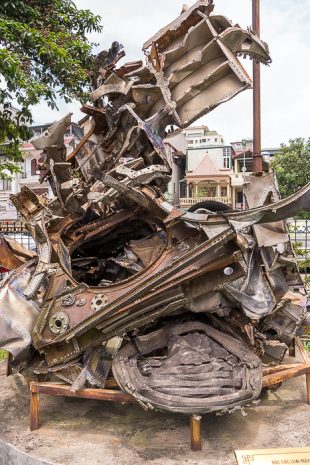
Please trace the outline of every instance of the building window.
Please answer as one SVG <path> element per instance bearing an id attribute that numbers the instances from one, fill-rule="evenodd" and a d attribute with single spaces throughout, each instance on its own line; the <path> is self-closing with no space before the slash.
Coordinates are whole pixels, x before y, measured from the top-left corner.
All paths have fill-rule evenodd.
<path id="1" fill-rule="evenodd" d="M 193 140 L 188 140 L 188 144 L 193 144 Z"/>
<path id="2" fill-rule="evenodd" d="M 221 181 L 220 184 L 220 193 L 221 197 L 227 197 L 228 195 L 228 186 L 226 181 Z"/>
<path id="3" fill-rule="evenodd" d="M 216 143 L 218 140 L 217 138 L 214 139 Z"/>
<path id="4" fill-rule="evenodd" d="M 38 174 L 39 173 L 37 165 L 37 159 L 35 158 L 34 157 L 31 161 L 31 176 L 34 176 Z"/>
<path id="5" fill-rule="evenodd" d="M 210 197 L 212 198 L 217 196 L 217 183 L 214 181 L 203 181 L 198 184 L 198 197 Z"/>
<path id="6" fill-rule="evenodd" d="M 228 195 L 227 186 L 221 186 L 221 197 L 227 197 Z"/>
<path id="7" fill-rule="evenodd" d="M 201 140 L 202 143 L 205 143 L 206 141 L 205 137 L 204 139 Z"/>
<path id="8" fill-rule="evenodd" d="M 223 168 L 226 169 L 231 169 L 231 149 L 230 147 L 226 147 L 224 148 L 223 149 Z"/>

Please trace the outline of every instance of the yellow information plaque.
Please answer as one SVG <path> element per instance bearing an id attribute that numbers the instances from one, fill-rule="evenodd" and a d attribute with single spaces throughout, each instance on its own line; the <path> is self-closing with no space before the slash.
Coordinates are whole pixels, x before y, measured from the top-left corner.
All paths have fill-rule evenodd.
<path id="1" fill-rule="evenodd" d="M 310 465 L 310 448 L 300 448 L 296 449 L 274 449 L 256 450 L 252 450 L 234 451 L 237 459 L 238 465 L 301 465 L 306 464 Z"/>

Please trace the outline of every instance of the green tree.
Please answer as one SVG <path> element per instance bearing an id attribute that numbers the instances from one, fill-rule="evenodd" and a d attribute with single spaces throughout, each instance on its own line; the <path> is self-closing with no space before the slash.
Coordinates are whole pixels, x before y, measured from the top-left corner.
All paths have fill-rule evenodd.
<path id="1" fill-rule="evenodd" d="M 21 154 L 19 150 L 19 144 L 21 140 L 26 140 L 31 136 L 28 126 L 32 121 L 30 107 L 39 103 L 41 99 L 45 100 L 51 108 L 57 108 L 56 100 L 58 96 L 68 102 L 73 98 L 83 99 L 88 85 L 91 81 L 94 64 L 94 57 L 91 52 L 94 44 L 88 41 L 86 35 L 94 31 L 98 32 L 103 28 L 100 24 L 101 18 L 92 14 L 89 10 L 78 10 L 72 0 L 0 0 L 0 138 L 1 150 L 6 156 L 0 164 L 0 177 L 8 177 L 8 170 L 13 171 L 19 170 L 15 162 L 21 160 Z M 13 107 L 18 107 L 15 112 Z"/>
<path id="2" fill-rule="evenodd" d="M 286 197 L 292 194 L 305 185 L 310 182 L 310 139 L 306 140 L 302 138 L 298 138 L 296 139 L 290 140 L 288 145 L 282 144 L 280 152 L 275 157 L 271 164 L 272 169 L 274 169 L 276 173 L 280 191 L 282 197 Z"/>

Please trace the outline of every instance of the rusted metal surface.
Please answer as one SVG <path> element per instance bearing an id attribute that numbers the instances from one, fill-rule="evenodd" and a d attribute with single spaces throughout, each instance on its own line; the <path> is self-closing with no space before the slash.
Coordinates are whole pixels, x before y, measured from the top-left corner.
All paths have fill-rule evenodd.
<path id="1" fill-rule="evenodd" d="M 30 251 L 16 241 L 7 236 L 2 236 L 0 239 L 0 265 L 9 270 L 13 270 L 17 268 L 28 261 L 36 256 L 35 252 Z"/>
<path id="2" fill-rule="evenodd" d="M 55 197 L 45 205 L 28 187 L 11 197 L 37 244 L 37 256 L 28 256 L 10 244 L 12 264 L 19 266 L 1 286 L 0 345 L 12 353 L 14 366 L 32 380 L 41 375 L 66 382 L 73 394 L 87 387 L 104 388 L 111 368 L 120 387 L 135 398 L 143 407 L 197 414 L 213 411 L 226 411 L 246 404 L 259 397 L 262 387 L 262 362 L 281 361 L 307 315 L 305 293 L 287 231 L 285 219 L 310 204 L 310 185 L 306 186 L 288 199 L 280 200 L 274 176 L 248 179 L 245 195 L 249 210 L 244 212 L 225 211 L 212 212 L 205 208 L 185 212 L 171 205 L 163 196 L 172 172 L 163 142 L 167 125 L 177 125 L 182 128 L 252 84 L 237 57 L 242 53 L 264 63 L 270 63 L 268 47 L 253 31 L 234 26 L 224 17 L 213 14 L 213 3 L 207 0 L 200 0 L 144 44 L 146 63 L 136 62 L 116 67 L 123 53 L 122 47 L 115 41 L 110 50 L 99 54 L 91 96 L 94 105 L 84 105 L 83 110 L 91 119 L 88 132 L 75 151 L 66 160 L 63 141 L 64 131 L 70 119 L 69 114 L 32 143 L 41 150 L 42 179 L 50 181 Z"/>

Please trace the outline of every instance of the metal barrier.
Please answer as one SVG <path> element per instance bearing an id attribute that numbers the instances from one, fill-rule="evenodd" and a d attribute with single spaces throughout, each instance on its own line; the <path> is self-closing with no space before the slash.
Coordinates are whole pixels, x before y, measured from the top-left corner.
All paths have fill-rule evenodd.
<path id="1" fill-rule="evenodd" d="M 301 273 L 305 281 L 308 290 L 310 291 L 310 220 L 303 220 L 295 219 L 289 221 L 289 228 L 290 236 L 294 246 Z"/>

